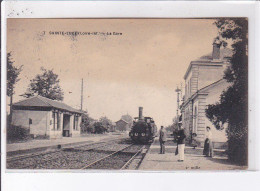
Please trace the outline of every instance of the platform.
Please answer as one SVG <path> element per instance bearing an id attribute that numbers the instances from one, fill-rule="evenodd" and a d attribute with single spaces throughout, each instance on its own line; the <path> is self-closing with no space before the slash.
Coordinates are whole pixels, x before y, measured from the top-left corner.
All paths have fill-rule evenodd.
<path id="1" fill-rule="evenodd" d="M 16 143 L 7 144 L 6 149 L 7 155 L 11 155 L 26 152 L 35 151 L 39 151 L 43 149 L 52 148 L 56 147 L 59 145 L 63 146 L 68 145 L 83 143 L 92 143 L 107 140 L 112 138 L 114 137 L 116 138 L 125 137 L 128 135 L 122 134 L 90 134 L 86 136 L 74 137 L 65 137 L 58 139 L 52 139 L 48 140 L 48 139 L 35 140 L 31 140 L 26 142 Z"/>
<path id="2" fill-rule="evenodd" d="M 166 142 L 166 154 L 159 154 L 160 148 L 159 142 L 157 137 L 151 146 L 148 152 L 143 160 L 141 166 L 140 164 L 139 170 L 150 170 L 152 171 L 157 170 L 161 171 L 161 170 L 165 171 L 180 170 L 241 170 L 247 167 L 234 165 L 230 163 L 225 155 L 223 150 L 215 150 L 214 152 L 215 156 L 212 158 L 202 156 L 203 150 L 204 149 L 200 148 L 193 149 L 192 147 L 185 146 L 185 158 L 184 162 L 178 162 L 178 156 L 179 155 L 175 156 L 176 144 L 171 139 Z"/>

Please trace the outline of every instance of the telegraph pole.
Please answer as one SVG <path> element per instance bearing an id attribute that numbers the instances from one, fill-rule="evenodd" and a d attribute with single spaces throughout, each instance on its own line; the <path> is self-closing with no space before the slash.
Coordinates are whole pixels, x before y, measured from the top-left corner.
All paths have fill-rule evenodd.
<path id="1" fill-rule="evenodd" d="M 175 90 L 175 91 L 177 94 L 177 106 L 176 115 L 178 122 L 179 120 L 179 116 L 178 118 L 179 114 L 179 105 L 180 101 L 179 97 L 180 95 L 181 89 L 178 88 L 178 85 L 176 89 Z"/>
<path id="2" fill-rule="evenodd" d="M 181 94 L 180 99 L 181 97 L 181 102 L 183 102 L 183 96 L 182 91 L 183 87 L 181 82 L 180 96 Z"/>
<path id="3" fill-rule="evenodd" d="M 81 90 L 81 104 L 80 108 L 82 111 L 83 105 L 83 79 L 82 77 Z"/>

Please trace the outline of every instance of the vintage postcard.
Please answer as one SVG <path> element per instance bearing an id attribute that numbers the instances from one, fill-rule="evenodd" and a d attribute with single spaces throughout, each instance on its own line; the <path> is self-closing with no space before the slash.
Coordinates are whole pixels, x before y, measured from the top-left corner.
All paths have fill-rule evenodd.
<path id="1" fill-rule="evenodd" d="M 248 167 L 248 19 L 244 17 L 220 18 L 210 18 L 126 19 L 80 19 L 7 18 L 7 86 L 6 109 L 7 115 L 6 138 L 6 170 L 12 170 L 110 170 L 163 171 L 186 170 L 190 171 L 207 170 L 244 170 Z"/>

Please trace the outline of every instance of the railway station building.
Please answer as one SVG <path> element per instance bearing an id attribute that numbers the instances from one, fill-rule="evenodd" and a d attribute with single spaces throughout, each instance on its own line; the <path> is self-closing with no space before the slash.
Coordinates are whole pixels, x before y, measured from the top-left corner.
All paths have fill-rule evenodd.
<path id="1" fill-rule="evenodd" d="M 210 126 L 213 136 L 213 143 L 215 148 L 221 148 L 226 144 L 227 140 L 225 129 L 223 126 L 223 130 L 217 130 L 214 126 L 208 119 L 205 114 L 205 110 L 209 104 L 214 104 L 220 100 L 220 95 L 230 84 L 223 78 L 225 69 L 229 66 L 229 61 L 232 55 L 232 50 L 227 48 L 220 49 L 221 44 L 217 39 L 213 43 L 213 49 L 212 53 L 203 56 L 196 60 L 190 62 L 190 64 L 184 76 L 185 84 L 185 94 L 181 108 L 183 125 L 186 133 L 190 139 L 193 133 L 196 133 L 200 145 L 204 145 L 205 138 L 206 126 Z"/>
<path id="2" fill-rule="evenodd" d="M 125 131 L 129 129 L 129 125 L 127 124 L 130 124 L 126 121 L 122 119 L 118 120 L 120 121 L 115 122 L 116 124 L 116 130 L 121 131 Z"/>
<path id="3" fill-rule="evenodd" d="M 12 109 L 13 113 L 12 118 L 12 125 L 17 126 L 28 129 L 30 134 L 34 136 L 44 136 L 50 138 L 54 138 L 71 137 L 80 136 L 80 131 L 81 117 L 83 112 L 73 108 L 61 102 L 52 100 L 44 97 L 39 96 L 35 96 L 18 102 L 13 104 Z"/>

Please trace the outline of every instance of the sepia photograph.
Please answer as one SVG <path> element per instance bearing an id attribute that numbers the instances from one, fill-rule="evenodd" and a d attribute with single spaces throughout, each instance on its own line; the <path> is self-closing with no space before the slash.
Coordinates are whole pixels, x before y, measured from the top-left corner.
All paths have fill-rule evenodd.
<path id="1" fill-rule="evenodd" d="M 24 170 L 64 170 L 88 172 L 95 170 L 106 170 L 130 172 L 157 171 L 202 171 L 225 170 L 248 170 L 248 38 L 248 17 L 219 17 L 217 18 L 108 18 L 104 19 L 98 18 L 7 18 L 6 39 L 6 60 L 7 64 L 6 95 L 6 170 L 20 172 Z"/>

